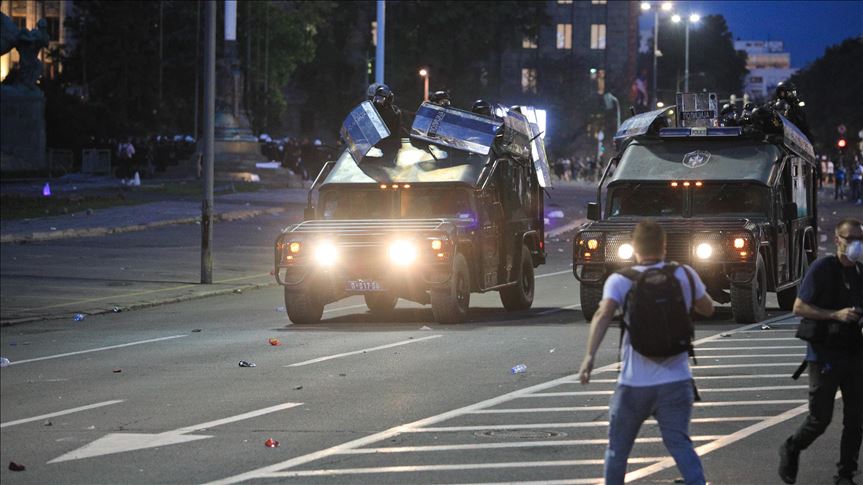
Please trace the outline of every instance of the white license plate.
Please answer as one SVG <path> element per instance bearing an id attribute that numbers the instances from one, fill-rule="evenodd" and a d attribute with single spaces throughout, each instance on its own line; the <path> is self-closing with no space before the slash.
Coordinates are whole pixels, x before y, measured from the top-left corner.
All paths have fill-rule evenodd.
<path id="1" fill-rule="evenodd" d="M 384 289 L 380 283 L 376 281 L 355 280 L 347 281 L 347 289 L 351 291 L 365 292 L 380 291 L 384 291 Z"/>

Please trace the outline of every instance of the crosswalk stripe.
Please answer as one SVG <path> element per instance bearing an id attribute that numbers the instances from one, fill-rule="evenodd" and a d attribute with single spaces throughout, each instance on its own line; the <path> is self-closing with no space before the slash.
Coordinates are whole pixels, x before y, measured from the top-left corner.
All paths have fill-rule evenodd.
<path id="1" fill-rule="evenodd" d="M 603 427 L 608 426 L 609 421 L 591 421 L 587 422 L 571 422 L 551 423 L 517 424 L 486 425 L 439 427 L 417 428 L 406 431 L 406 433 L 431 433 L 462 432 L 492 430 L 509 430 L 532 429 L 555 428 L 582 428 Z M 739 417 L 692 418 L 690 422 L 695 424 L 760 421 L 769 418 L 769 416 L 743 416 Z M 648 425 L 656 425 L 657 421 L 651 419 L 644 422 Z"/>

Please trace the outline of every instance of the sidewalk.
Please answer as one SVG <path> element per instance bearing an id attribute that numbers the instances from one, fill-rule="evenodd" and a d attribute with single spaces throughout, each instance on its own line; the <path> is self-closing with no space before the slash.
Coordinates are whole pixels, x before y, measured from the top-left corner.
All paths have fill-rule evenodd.
<path id="1" fill-rule="evenodd" d="M 143 230 L 170 225 L 200 222 L 201 202 L 185 200 L 169 200 L 129 206 L 120 206 L 97 210 L 90 213 L 84 212 L 33 219 L 0 220 L 0 243 L 13 243 L 99 236 Z M 215 197 L 214 214 L 217 221 L 227 221 L 245 219 L 262 215 L 282 213 L 288 206 L 297 206 L 306 204 L 307 189 L 287 189 L 267 190 L 263 189 L 259 192 L 235 193 Z"/>

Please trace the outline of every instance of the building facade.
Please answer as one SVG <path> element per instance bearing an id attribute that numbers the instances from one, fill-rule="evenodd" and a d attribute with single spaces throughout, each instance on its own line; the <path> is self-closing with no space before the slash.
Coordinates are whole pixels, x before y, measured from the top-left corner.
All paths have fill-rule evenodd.
<path id="1" fill-rule="evenodd" d="M 69 46 L 72 41 L 70 33 L 64 24 L 66 17 L 72 13 L 73 5 L 71 0 L 1 0 L 0 5 L 0 11 L 11 18 L 19 29 L 35 29 L 39 20 L 44 18 L 46 20 L 49 39 L 49 51 L 60 46 Z M 14 48 L 10 53 L 0 56 L 0 81 L 4 80 L 19 62 L 18 53 Z M 52 61 L 51 57 L 43 50 L 39 58 L 45 65 L 45 76 L 52 78 L 58 75 L 62 66 Z"/>
<path id="2" fill-rule="evenodd" d="M 782 41 L 744 40 L 734 41 L 734 50 L 744 50 L 747 54 L 747 68 L 749 72 L 745 78 L 744 85 L 744 91 L 752 99 L 758 102 L 762 102 L 768 99 L 773 93 L 778 83 L 790 78 L 798 69 L 791 68 L 790 53 L 786 52 Z"/>

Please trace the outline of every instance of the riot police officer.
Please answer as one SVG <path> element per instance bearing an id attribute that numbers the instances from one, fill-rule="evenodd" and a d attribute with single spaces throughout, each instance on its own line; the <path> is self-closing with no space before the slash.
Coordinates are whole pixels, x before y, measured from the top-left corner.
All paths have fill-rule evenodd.
<path id="1" fill-rule="evenodd" d="M 796 86 L 791 81 L 783 81 L 778 84 L 772 102 L 773 108 L 798 127 L 811 142 L 812 138 L 803 108 L 804 104 L 797 96 Z"/>
<path id="2" fill-rule="evenodd" d="M 493 116 L 492 108 L 491 104 L 486 101 L 482 99 L 477 99 L 473 104 L 471 110 L 473 113 L 489 117 Z"/>
<path id="3" fill-rule="evenodd" d="M 369 86 L 367 93 L 368 100 L 372 102 L 378 112 L 390 131 L 392 137 L 397 140 L 401 135 L 401 111 L 394 103 L 394 94 L 388 85 L 380 83 L 376 83 Z"/>
<path id="4" fill-rule="evenodd" d="M 434 93 L 429 97 L 429 101 L 434 104 L 444 107 L 451 107 L 451 101 L 449 92 L 441 90 Z"/>

